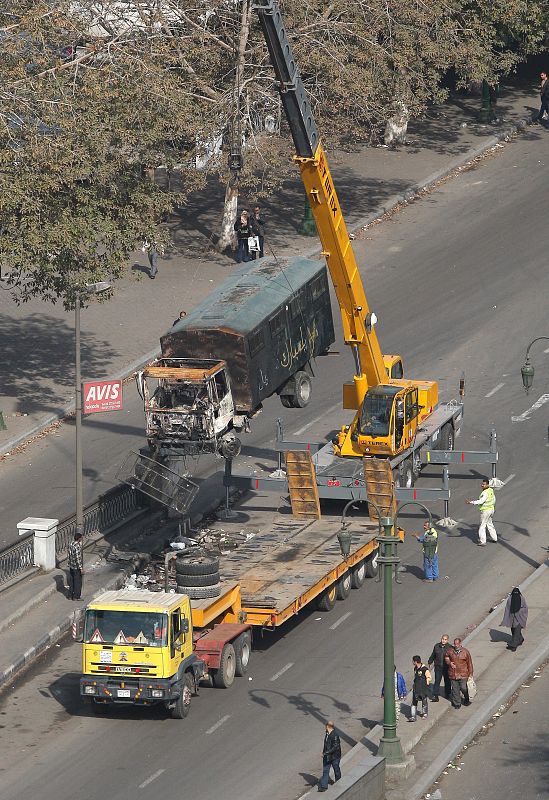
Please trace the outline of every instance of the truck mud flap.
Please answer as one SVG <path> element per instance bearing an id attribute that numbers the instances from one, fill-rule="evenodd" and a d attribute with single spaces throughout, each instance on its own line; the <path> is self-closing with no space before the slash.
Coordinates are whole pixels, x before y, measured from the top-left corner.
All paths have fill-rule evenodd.
<path id="1" fill-rule="evenodd" d="M 142 492 L 156 501 L 182 514 L 186 513 L 199 490 L 198 485 L 187 478 L 180 475 L 157 460 L 135 452 L 131 451 L 118 471 L 117 476 L 121 481 Z"/>

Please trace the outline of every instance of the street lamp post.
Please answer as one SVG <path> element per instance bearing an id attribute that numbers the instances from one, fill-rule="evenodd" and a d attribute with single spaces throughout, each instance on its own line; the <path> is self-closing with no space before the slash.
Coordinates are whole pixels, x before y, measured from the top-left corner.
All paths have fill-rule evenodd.
<path id="1" fill-rule="evenodd" d="M 397 567 L 399 562 L 397 554 L 398 535 L 393 535 L 393 518 L 383 515 L 377 504 L 369 500 L 353 501 L 348 502 L 343 511 L 341 529 L 337 535 L 343 557 L 346 559 L 349 555 L 351 543 L 351 535 L 347 528 L 345 518 L 348 507 L 360 502 L 366 502 L 377 510 L 379 533 L 377 540 L 381 548 L 381 554 L 378 558 L 378 563 L 383 571 L 384 589 L 384 732 L 379 744 L 378 755 L 385 758 L 387 764 L 402 764 L 405 759 L 397 732 L 394 671 L 395 664 L 394 649 L 394 631 L 392 581 L 393 574 L 398 583 Z"/>
<path id="2" fill-rule="evenodd" d="M 75 387 L 76 445 L 75 449 L 76 461 L 76 533 L 84 534 L 83 513 L 83 490 L 82 486 L 83 478 L 82 437 L 82 391 L 81 368 L 81 326 L 80 322 L 81 312 L 81 290 L 78 289 L 75 296 Z M 90 294 L 99 294 L 111 288 L 111 284 L 105 280 L 96 283 L 85 285 L 85 293 Z"/>
<path id="3" fill-rule="evenodd" d="M 527 395 L 533 384 L 534 373 L 535 373 L 534 367 L 531 363 L 529 357 L 529 351 L 533 344 L 541 340 L 549 340 L 549 337 L 541 336 L 531 341 L 527 348 L 525 362 L 521 368 L 521 373 L 523 385 Z"/>

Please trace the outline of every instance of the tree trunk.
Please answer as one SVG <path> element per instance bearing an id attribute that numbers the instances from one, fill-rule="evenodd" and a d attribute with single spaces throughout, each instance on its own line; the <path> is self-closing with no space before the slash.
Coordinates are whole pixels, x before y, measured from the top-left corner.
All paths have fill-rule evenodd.
<path id="1" fill-rule="evenodd" d="M 238 197 L 238 184 L 231 178 L 228 182 L 226 190 L 220 236 L 218 242 L 217 249 L 222 252 L 230 248 L 236 249 L 236 235 L 233 227 L 237 217 Z"/>

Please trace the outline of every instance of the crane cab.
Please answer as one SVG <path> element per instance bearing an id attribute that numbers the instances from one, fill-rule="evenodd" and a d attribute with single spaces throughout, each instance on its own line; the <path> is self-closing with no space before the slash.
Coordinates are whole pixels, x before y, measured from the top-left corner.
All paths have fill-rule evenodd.
<path id="1" fill-rule="evenodd" d="M 417 382 L 406 380 L 393 380 L 387 383 L 371 388 L 365 395 L 362 403 L 351 425 L 342 429 L 334 446 L 337 455 L 346 456 L 382 455 L 389 456 L 397 455 L 411 446 L 415 437 L 417 428 L 423 419 L 431 414 L 438 401 L 437 392 L 437 384 L 433 382 Z"/>

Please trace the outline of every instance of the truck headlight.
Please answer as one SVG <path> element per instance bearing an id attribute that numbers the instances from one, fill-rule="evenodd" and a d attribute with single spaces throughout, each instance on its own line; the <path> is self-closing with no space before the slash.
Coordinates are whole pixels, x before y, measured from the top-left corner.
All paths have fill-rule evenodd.
<path id="1" fill-rule="evenodd" d="M 91 685 L 88 685 L 84 687 L 84 694 L 89 695 L 96 695 L 97 693 L 96 687 Z"/>
<path id="2" fill-rule="evenodd" d="M 154 698 L 159 699 L 164 697 L 164 690 L 160 689 L 152 689 L 151 695 L 153 699 Z"/>

